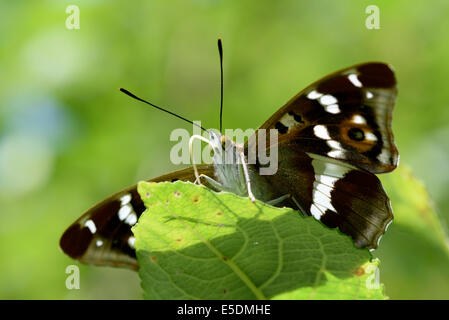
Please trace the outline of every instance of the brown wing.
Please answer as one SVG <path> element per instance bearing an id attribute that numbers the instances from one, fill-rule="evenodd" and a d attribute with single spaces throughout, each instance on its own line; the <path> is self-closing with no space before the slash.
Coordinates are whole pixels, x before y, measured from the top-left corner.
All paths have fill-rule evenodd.
<path id="1" fill-rule="evenodd" d="M 397 94 L 396 80 L 393 72 L 388 65 L 381 63 L 366 63 L 347 68 L 334 73 L 312 84 L 290 100 L 261 126 L 261 129 L 278 129 L 280 136 L 287 136 L 291 139 L 301 140 L 301 151 L 308 152 L 343 161 L 373 173 L 380 173 L 392 171 L 396 168 L 399 160 L 397 148 L 394 143 L 393 133 L 391 128 L 392 112 Z"/>
<path id="2" fill-rule="evenodd" d="M 138 266 L 133 244 L 134 238 L 131 229 L 145 209 L 144 205 L 137 191 L 137 185 L 133 185 L 110 196 L 87 211 L 65 231 L 60 240 L 60 247 L 67 255 L 84 263 L 98 265 L 118 267 L 124 267 L 137 270 Z M 177 171 L 153 179 L 147 180 L 152 182 L 173 181 L 180 180 L 193 182 L 195 178 L 193 167 L 188 168 Z M 197 165 L 200 174 L 213 175 L 214 170 L 212 165 Z"/>
<path id="3" fill-rule="evenodd" d="M 261 129 L 277 129 L 279 135 L 278 146 L 278 171 L 272 176 L 254 176 L 255 183 L 263 189 L 262 197 L 268 200 L 289 194 L 293 197 L 280 204 L 300 210 L 304 215 L 311 215 L 331 228 L 338 227 L 340 231 L 351 236 L 358 247 L 376 248 L 381 237 L 393 218 L 390 202 L 379 180 L 374 174 L 392 171 L 398 164 L 398 152 L 395 145 L 391 127 L 392 111 L 397 93 L 396 82 L 393 72 L 388 65 L 381 63 L 366 63 L 338 71 L 314 83 L 299 93 L 262 125 Z M 252 143 L 246 150 L 255 150 Z M 251 167 L 253 172 L 258 169 L 257 165 Z"/>
<path id="4" fill-rule="evenodd" d="M 301 140 L 290 141 L 280 138 L 278 148 L 278 171 L 272 176 L 253 175 L 253 188 L 264 190 L 258 198 L 267 201 L 289 194 L 290 198 L 276 205 L 280 207 L 285 206 L 301 211 L 305 215 L 312 216 L 331 228 L 337 228 L 343 233 L 351 236 L 357 247 L 373 249 L 377 248 L 381 237 L 385 232 L 393 217 L 389 199 L 376 175 L 364 170 L 359 169 L 347 163 L 308 153 L 298 151 L 301 147 Z M 255 170 L 254 166 L 250 166 L 251 172 Z"/>

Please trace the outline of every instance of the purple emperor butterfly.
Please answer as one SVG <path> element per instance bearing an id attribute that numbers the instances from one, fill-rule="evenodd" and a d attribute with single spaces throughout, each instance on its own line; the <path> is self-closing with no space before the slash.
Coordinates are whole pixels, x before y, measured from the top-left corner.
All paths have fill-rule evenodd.
<path id="1" fill-rule="evenodd" d="M 280 207 L 285 206 L 298 210 L 301 214 L 315 217 L 330 228 L 338 228 L 341 232 L 351 236 L 356 246 L 375 249 L 393 217 L 389 199 L 375 174 L 390 172 L 397 167 L 399 157 L 391 129 L 392 113 L 397 93 L 395 76 L 388 64 L 373 62 L 353 66 L 336 72 L 310 85 L 294 97 L 265 122 L 255 134 L 259 135 L 260 129 L 278 129 L 278 171 L 273 175 L 259 175 L 260 164 L 257 160 L 255 164 L 247 163 L 247 157 L 259 139 L 250 139 L 242 148 L 217 132 L 209 130 L 209 143 L 214 151 L 212 165 L 201 165 L 180 170 L 149 180 L 155 182 L 184 180 L 192 182 L 199 181 L 217 191 L 226 191 L 268 202 Z M 134 238 L 131 229 L 145 209 L 134 185 L 114 194 L 87 211 L 66 230 L 60 239 L 60 246 L 67 255 L 84 263 L 138 269 L 134 246 Z M 231 165 L 223 165 L 229 157 L 244 160 Z M 267 138 L 266 147 L 267 151 L 274 147 Z"/>

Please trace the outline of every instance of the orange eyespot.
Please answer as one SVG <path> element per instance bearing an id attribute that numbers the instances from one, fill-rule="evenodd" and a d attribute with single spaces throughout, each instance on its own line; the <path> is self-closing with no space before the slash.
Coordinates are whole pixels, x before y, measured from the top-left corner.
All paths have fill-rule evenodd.
<path id="1" fill-rule="evenodd" d="M 360 152 L 365 152 L 370 150 L 377 144 L 377 139 L 376 135 L 372 132 L 371 128 L 364 124 L 356 124 L 353 122 L 348 122 L 341 126 L 340 132 L 343 142 L 355 148 Z"/>

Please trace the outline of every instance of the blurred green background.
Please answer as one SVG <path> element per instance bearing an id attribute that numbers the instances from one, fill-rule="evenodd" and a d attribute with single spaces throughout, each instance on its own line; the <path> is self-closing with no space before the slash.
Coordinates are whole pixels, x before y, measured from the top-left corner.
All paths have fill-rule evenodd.
<path id="1" fill-rule="evenodd" d="M 58 247 L 58 240 L 64 230 L 89 207 L 114 192 L 143 179 L 154 177 L 178 168 L 170 162 L 169 155 L 174 142 L 169 141 L 170 132 L 177 127 L 191 128 L 188 124 L 138 103 L 116 90 L 124 87 L 193 120 L 202 120 L 205 127 L 218 127 L 219 73 L 217 36 L 224 40 L 225 107 L 224 112 L 224 128 L 256 128 L 297 92 L 312 82 L 333 71 L 358 63 L 373 60 L 389 62 L 395 69 L 399 84 L 399 94 L 393 124 L 402 164 L 410 165 L 414 173 L 426 185 L 444 224 L 449 218 L 449 120 L 449 18 L 449 1 L 422 1 L 284 0 L 263 2 L 254 0 L 92 1 L 17 1 L 0 1 L 0 299 L 141 298 L 138 275 L 133 271 L 85 266 L 66 257 Z M 385 283 L 387 295 L 395 299 L 449 298 L 449 265 L 446 253 L 393 224 L 375 255 L 382 259 L 381 281 Z M 81 266 L 81 290 L 67 290 L 65 268 L 72 263 Z M 365 27 L 365 7 L 374 3 L 380 7 L 380 30 L 370 30 Z M 65 25 L 67 5 L 78 4 L 80 11 L 80 29 L 68 30 Z M 404 245 L 413 251 L 403 251 Z"/>

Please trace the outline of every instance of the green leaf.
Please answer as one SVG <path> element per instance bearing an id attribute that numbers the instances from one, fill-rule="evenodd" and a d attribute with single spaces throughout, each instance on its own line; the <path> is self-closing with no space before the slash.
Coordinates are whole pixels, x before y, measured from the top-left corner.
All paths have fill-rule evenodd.
<path id="1" fill-rule="evenodd" d="M 410 167 L 402 166 L 393 174 L 385 176 L 382 180 L 387 190 L 391 200 L 394 211 L 394 223 L 401 226 L 412 230 L 438 245 L 449 254 L 449 241 L 440 219 L 437 214 L 425 187 L 420 181 L 413 177 Z"/>
<path id="2" fill-rule="evenodd" d="M 393 223 L 382 239 L 379 249 L 373 253 L 382 260 L 382 279 L 387 288 L 386 294 L 393 299 L 449 299 L 447 288 L 449 287 L 449 243 L 443 223 L 438 215 L 428 194 L 423 184 L 414 177 L 408 167 L 402 165 L 391 174 L 382 176 L 382 182 L 391 200 L 394 216 Z"/>
<path id="3" fill-rule="evenodd" d="M 311 217 L 303 217 L 296 211 L 287 208 L 279 209 L 257 201 L 253 203 L 248 199 L 228 193 L 215 193 L 204 187 L 178 181 L 174 183 L 139 183 L 138 190 L 147 208 L 133 229 L 136 239 L 135 246 L 140 267 L 139 271 L 145 298 L 150 299 L 383 299 L 383 288 L 374 279 L 378 261 L 370 262 L 371 256 L 368 250 L 355 248 L 350 238 L 333 229 L 329 229 Z"/>

